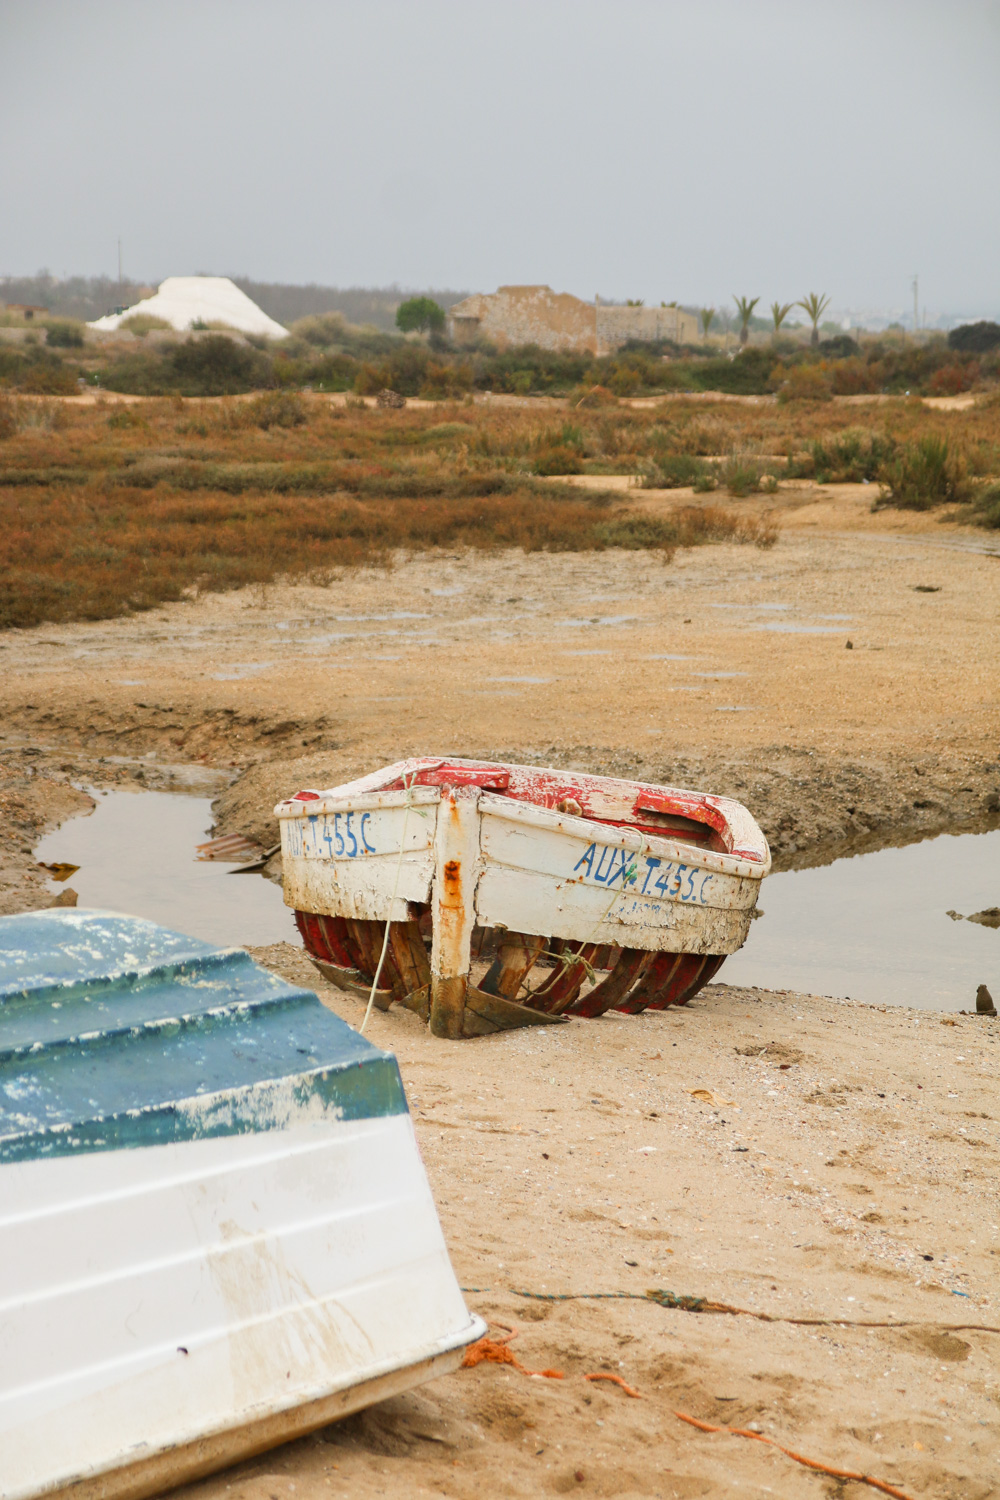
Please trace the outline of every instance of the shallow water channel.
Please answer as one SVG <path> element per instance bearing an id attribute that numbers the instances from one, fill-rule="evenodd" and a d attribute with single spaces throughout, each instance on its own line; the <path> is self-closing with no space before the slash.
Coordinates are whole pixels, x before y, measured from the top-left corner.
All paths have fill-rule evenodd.
<path id="1" fill-rule="evenodd" d="M 981 834 L 943 835 L 918 843 L 842 859 L 818 868 L 772 875 L 764 881 L 759 904 L 765 916 L 753 922 L 745 948 L 726 962 L 719 981 L 938 1010 L 975 1010 L 977 985 L 985 983 L 1000 1003 L 1000 930 L 949 917 L 949 909 L 967 916 L 1000 904 L 1000 830 Z"/>
<path id="2" fill-rule="evenodd" d="M 985 982 L 1000 1003 L 1000 931 L 947 916 L 950 909 L 968 915 L 1000 903 L 1000 830 L 983 834 L 945 835 L 916 844 L 838 860 L 825 867 L 773 875 L 764 882 L 760 904 L 765 916 L 753 922 L 746 947 L 727 961 L 719 981 L 940 1010 L 975 1009 L 976 987 Z M 255 875 L 233 875 L 229 864 L 197 861 L 195 847 L 210 835 L 212 819 L 210 798 L 170 792 L 96 791 L 97 805 L 92 814 L 71 819 L 40 841 L 37 859 L 80 865 L 67 883 L 77 891 L 80 906 L 126 912 L 222 946 L 299 940 L 290 914 L 275 883 Z"/>
<path id="3" fill-rule="evenodd" d="M 97 805 L 91 814 L 72 818 L 44 838 L 36 848 L 36 857 L 42 862 L 77 864 L 80 868 L 64 883 L 78 893 L 78 906 L 105 909 L 150 919 L 166 927 L 223 947 L 298 940 L 291 912 L 283 903 L 280 887 L 256 874 L 232 875 L 232 864 L 196 860 L 196 845 L 211 837 L 211 798 L 171 792 L 94 791 Z"/>

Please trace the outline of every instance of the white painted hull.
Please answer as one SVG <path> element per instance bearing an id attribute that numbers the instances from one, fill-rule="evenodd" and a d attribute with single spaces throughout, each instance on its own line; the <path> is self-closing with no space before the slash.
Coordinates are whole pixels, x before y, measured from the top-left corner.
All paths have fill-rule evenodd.
<path id="1" fill-rule="evenodd" d="M 466 1309 L 451 1268 L 408 1114 L 345 1121 L 328 1114 L 278 1129 L 127 1150 L 103 1150 L 0 1165 L 0 1496 L 15 1500 L 61 1492 L 102 1500 L 149 1495 L 318 1425 L 460 1362 L 462 1347 L 484 1330 Z"/>
<path id="2" fill-rule="evenodd" d="M 761 869 L 731 856 L 608 826 L 482 792 L 476 799 L 423 798 L 407 810 L 405 792 L 387 792 L 326 801 L 320 810 L 281 818 L 285 902 L 293 908 L 366 920 L 406 920 L 409 903 L 429 903 L 436 872 L 443 887 L 443 866 L 452 858 L 463 860 L 472 896 L 470 914 L 479 926 L 543 932 L 552 936 L 673 952 L 730 953 L 745 941 L 760 887 Z M 353 852 L 345 837 L 348 815 L 358 830 L 365 819 L 365 843 L 357 838 Z M 463 840 L 459 829 L 463 814 L 476 825 Z M 444 855 L 435 861 L 436 845 Z"/>

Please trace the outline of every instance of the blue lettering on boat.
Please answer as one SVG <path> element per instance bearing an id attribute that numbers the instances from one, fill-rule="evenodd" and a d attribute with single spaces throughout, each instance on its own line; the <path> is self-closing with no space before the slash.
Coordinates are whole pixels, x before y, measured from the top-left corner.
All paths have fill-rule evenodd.
<path id="1" fill-rule="evenodd" d="M 623 889 L 638 884 L 638 895 L 658 895 L 668 900 L 686 903 L 705 904 L 708 899 L 706 893 L 713 878 L 712 872 L 704 872 L 683 862 L 666 861 L 653 855 L 633 855 L 627 849 L 602 846 L 598 857 L 596 843 L 591 843 L 573 867 L 573 873 L 581 872 L 610 888 L 619 880 Z M 637 865 L 640 858 L 645 859 L 645 869 L 641 872 Z"/>

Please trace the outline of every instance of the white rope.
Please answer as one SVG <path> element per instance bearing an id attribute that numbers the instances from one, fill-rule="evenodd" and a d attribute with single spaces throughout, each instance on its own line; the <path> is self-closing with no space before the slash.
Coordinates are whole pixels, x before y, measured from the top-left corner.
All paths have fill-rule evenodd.
<path id="1" fill-rule="evenodd" d="M 379 961 L 374 976 L 365 1014 L 360 1029 L 362 1035 L 368 1023 L 387 951 L 401 871 L 406 845 L 406 837 L 410 810 L 412 803 L 412 788 L 417 772 L 414 771 L 408 784 L 404 773 L 403 780 L 406 796 L 400 851 L 396 869 L 394 883 Z"/>

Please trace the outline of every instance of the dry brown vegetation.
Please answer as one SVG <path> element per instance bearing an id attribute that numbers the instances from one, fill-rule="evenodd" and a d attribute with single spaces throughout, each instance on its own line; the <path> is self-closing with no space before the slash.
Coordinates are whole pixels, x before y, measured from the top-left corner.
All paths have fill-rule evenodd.
<path id="1" fill-rule="evenodd" d="M 932 411 L 912 400 L 857 408 L 826 404 L 712 405 L 676 399 L 647 410 L 615 405 L 561 411 L 550 404 L 519 408 L 464 404 L 386 412 L 283 392 L 243 401 L 150 400 L 132 405 L 77 406 L 61 402 L 0 397 L 0 626 L 79 618 L 102 618 L 179 597 L 188 589 L 224 589 L 277 577 L 327 576 L 333 569 L 387 561 L 398 549 L 458 548 L 582 551 L 612 547 L 658 549 L 667 560 L 676 548 L 725 538 L 767 546 L 775 540 L 774 525 L 749 512 L 699 504 L 635 513 L 621 494 L 579 490 L 537 477 L 554 473 L 641 474 L 677 455 L 721 457 L 718 476 L 750 475 L 750 489 L 770 474 L 808 474 L 824 464 L 859 462 L 938 438 L 971 476 L 1000 473 L 1000 404 L 986 403 L 962 413 Z"/>

